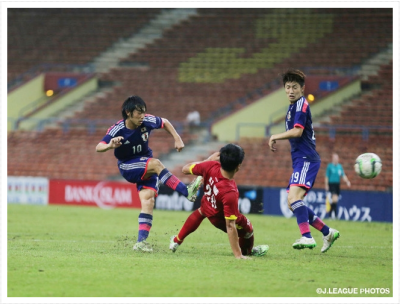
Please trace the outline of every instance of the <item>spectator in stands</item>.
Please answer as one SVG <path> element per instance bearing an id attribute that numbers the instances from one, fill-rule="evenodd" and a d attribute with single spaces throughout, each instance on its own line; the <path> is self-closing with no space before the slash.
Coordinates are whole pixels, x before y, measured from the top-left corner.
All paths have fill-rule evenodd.
<path id="1" fill-rule="evenodd" d="M 288 70 L 282 77 L 283 85 L 290 104 L 287 112 L 285 121 L 286 131 L 282 133 L 272 135 L 269 140 L 269 148 L 274 152 L 278 149 L 275 147 L 276 141 L 288 139 L 291 145 L 292 166 L 293 170 L 287 189 L 288 193 L 288 203 L 289 209 L 295 214 L 302 237 L 296 241 L 292 246 L 296 249 L 312 248 L 316 247 L 315 239 L 311 236 L 309 224 L 323 233 L 323 244 L 321 252 L 326 252 L 340 235 L 338 231 L 327 226 L 310 208 L 306 206 L 303 200 L 309 190 L 313 187 L 321 162 L 320 157 L 316 150 L 316 146 L 311 114 L 309 105 L 304 96 L 305 82 L 305 74 L 299 70 Z"/>
<path id="2" fill-rule="evenodd" d="M 202 198 L 200 208 L 196 210 L 188 217 L 178 235 L 171 237 L 170 242 L 170 250 L 175 252 L 182 243 L 186 237 L 197 229 L 206 217 L 217 228 L 227 233 L 231 248 L 236 259 L 247 259 L 249 255 L 256 256 L 264 256 L 270 248 L 266 245 L 261 245 L 253 248 L 254 241 L 253 228 L 251 222 L 243 215 L 238 211 L 238 205 L 239 193 L 234 178 L 235 174 L 239 171 L 244 157 L 244 151 L 240 146 L 232 144 L 228 144 L 212 155 L 207 160 L 200 162 L 194 162 L 187 164 L 183 167 L 182 172 L 187 175 L 197 175 L 204 178 L 204 195 Z"/>
<path id="3" fill-rule="evenodd" d="M 200 113 L 196 110 L 189 112 L 187 116 L 186 121 L 190 129 L 194 129 L 198 127 L 200 124 Z"/>
<path id="4" fill-rule="evenodd" d="M 158 192 L 158 186 L 160 182 L 182 194 L 190 200 L 195 202 L 197 191 L 201 185 L 201 177 L 199 177 L 188 186 L 184 184 L 174 175 L 166 169 L 160 160 L 153 158 L 152 151 L 148 145 L 148 139 L 152 130 L 163 128 L 172 136 L 175 142 L 175 148 L 179 152 L 184 148 L 184 144 L 179 135 L 173 126 L 167 119 L 151 115 L 146 113 L 147 107 L 144 101 L 138 96 L 130 96 L 122 105 L 122 119 L 108 129 L 106 134 L 96 148 L 96 152 L 104 152 L 114 148 L 114 154 L 118 161 L 118 167 L 121 174 L 126 180 L 132 183 L 136 183 L 141 203 L 141 212 L 138 217 L 139 227 L 137 242 L 132 249 L 145 252 L 153 252 L 151 245 L 146 241 L 152 225 L 154 202 Z"/>
<path id="5" fill-rule="evenodd" d="M 327 192 L 330 192 L 331 196 L 331 211 L 330 215 L 332 219 L 337 217 L 337 204 L 339 199 L 340 191 L 340 180 L 341 176 L 346 183 L 348 187 L 351 187 L 351 184 L 344 171 L 342 166 L 339 162 L 339 157 L 337 153 L 332 153 L 332 163 L 329 163 L 326 170 L 325 181 L 325 188 Z"/>

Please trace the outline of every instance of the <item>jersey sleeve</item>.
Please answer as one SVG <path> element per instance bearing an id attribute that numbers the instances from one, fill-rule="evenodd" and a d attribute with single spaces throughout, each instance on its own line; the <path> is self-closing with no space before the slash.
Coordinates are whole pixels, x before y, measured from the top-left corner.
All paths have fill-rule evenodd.
<path id="1" fill-rule="evenodd" d="M 341 177 L 345 176 L 345 173 L 342 165 L 340 165 L 341 171 Z"/>
<path id="2" fill-rule="evenodd" d="M 150 114 L 146 114 L 144 119 L 143 124 L 149 129 L 157 129 L 164 128 L 164 123 L 162 118 L 160 117 L 154 116 Z"/>
<path id="3" fill-rule="evenodd" d="M 222 195 L 221 202 L 222 200 L 223 206 L 225 219 L 233 220 L 237 219 L 239 215 L 238 204 L 238 196 L 237 192 L 231 191 Z"/>
<path id="4" fill-rule="evenodd" d="M 309 107 L 309 105 L 306 99 L 304 98 L 302 98 L 302 100 L 297 102 L 296 108 L 296 112 L 294 122 L 294 127 L 299 127 L 303 129 L 305 128 L 307 119 L 307 111 Z"/>
<path id="5" fill-rule="evenodd" d="M 191 174 L 199 176 L 204 176 L 207 171 L 216 161 L 205 161 L 200 163 L 194 164 L 190 167 L 190 170 Z"/>
<path id="6" fill-rule="evenodd" d="M 123 120 L 120 120 L 115 124 L 110 127 L 107 131 L 106 134 L 100 142 L 101 143 L 103 143 L 108 144 L 111 140 L 111 139 L 120 135 L 120 130 L 123 128 L 124 124 Z"/>

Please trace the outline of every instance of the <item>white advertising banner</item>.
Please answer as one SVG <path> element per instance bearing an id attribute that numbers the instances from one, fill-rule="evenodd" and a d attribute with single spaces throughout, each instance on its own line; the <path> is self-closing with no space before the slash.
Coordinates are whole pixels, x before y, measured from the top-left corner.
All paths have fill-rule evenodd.
<path id="1" fill-rule="evenodd" d="M 48 205 L 49 187 L 49 182 L 48 178 L 40 177 L 20 177 L 8 176 L 7 181 L 8 185 L 7 200 L 8 203 L 27 204 Z"/>

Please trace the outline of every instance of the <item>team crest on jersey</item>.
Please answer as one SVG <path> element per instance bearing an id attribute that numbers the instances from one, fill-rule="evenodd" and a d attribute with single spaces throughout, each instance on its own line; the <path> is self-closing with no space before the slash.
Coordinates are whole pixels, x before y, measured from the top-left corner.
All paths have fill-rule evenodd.
<path id="1" fill-rule="evenodd" d="M 147 142 L 148 138 L 148 132 L 146 132 L 141 135 L 144 142 Z"/>
<path id="2" fill-rule="evenodd" d="M 141 132 L 146 132 L 147 131 L 146 127 L 142 127 L 144 128 L 141 128 Z"/>
<path id="3" fill-rule="evenodd" d="M 291 112 L 289 111 L 287 115 L 287 120 L 290 121 L 291 117 Z"/>

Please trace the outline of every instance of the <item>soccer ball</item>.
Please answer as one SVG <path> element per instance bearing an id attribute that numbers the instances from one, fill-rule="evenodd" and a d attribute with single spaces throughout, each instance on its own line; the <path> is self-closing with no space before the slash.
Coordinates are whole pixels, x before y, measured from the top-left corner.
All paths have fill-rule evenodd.
<path id="1" fill-rule="evenodd" d="M 357 174 L 358 175 L 362 178 L 367 179 L 371 179 L 377 176 L 381 172 L 382 164 L 381 160 L 378 155 L 377 155 L 373 153 L 364 153 L 357 157 L 354 167 Z"/>

